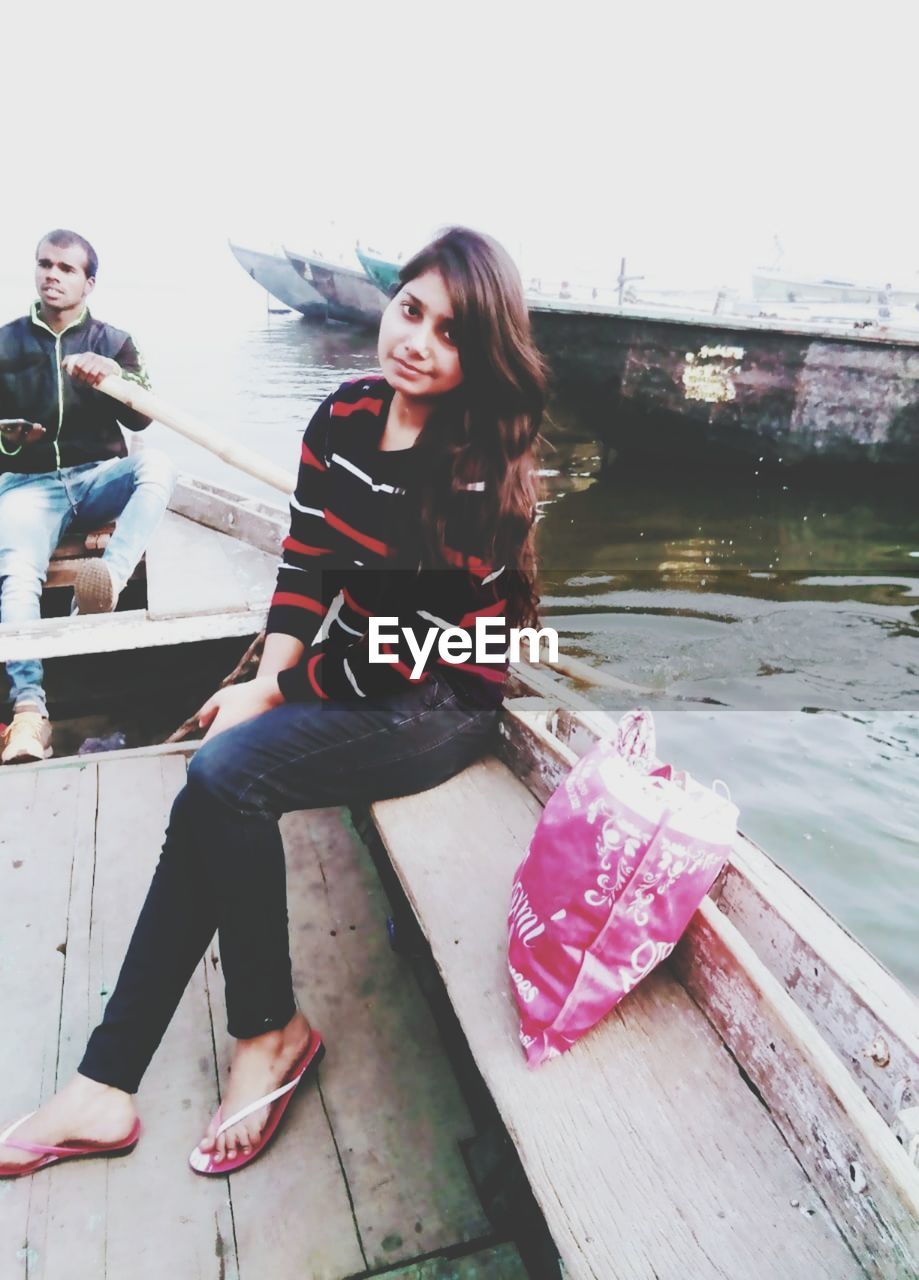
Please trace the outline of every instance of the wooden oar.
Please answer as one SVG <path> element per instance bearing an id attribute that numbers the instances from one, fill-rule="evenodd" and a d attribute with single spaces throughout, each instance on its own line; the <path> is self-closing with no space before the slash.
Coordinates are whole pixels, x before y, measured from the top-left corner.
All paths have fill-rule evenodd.
<path id="1" fill-rule="evenodd" d="M 159 397 L 128 380 L 117 376 L 106 376 L 96 388 L 130 408 L 171 428 L 214 454 L 232 466 L 288 495 L 292 493 L 296 484 L 296 476 L 275 465 L 248 448 L 226 439 L 221 433 L 191 416 L 163 402 Z M 574 658 L 562 657 L 556 664 L 543 660 L 545 664 L 579 682 L 632 695 L 647 695 L 655 691 L 620 680 Z M 234 671 L 230 683 L 238 676 Z"/>
<path id="2" fill-rule="evenodd" d="M 96 388 L 134 410 L 167 426 L 211 452 L 229 464 L 287 495 L 292 493 L 296 485 L 296 474 L 277 466 L 247 447 L 227 439 L 219 432 L 189 415 L 163 402 L 159 397 L 128 380 L 117 376 L 106 376 Z"/>

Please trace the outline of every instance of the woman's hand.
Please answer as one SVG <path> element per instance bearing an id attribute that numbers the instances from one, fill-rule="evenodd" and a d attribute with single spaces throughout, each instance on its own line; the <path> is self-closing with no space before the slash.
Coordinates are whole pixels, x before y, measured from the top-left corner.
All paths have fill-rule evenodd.
<path id="1" fill-rule="evenodd" d="M 206 742 L 225 730 L 251 719 L 280 704 L 284 701 L 276 678 L 258 677 L 249 682 L 221 689 L 209 699 L 198 712 L 198 720 L 200 727 L 208 729 L 203 742 Z"/>

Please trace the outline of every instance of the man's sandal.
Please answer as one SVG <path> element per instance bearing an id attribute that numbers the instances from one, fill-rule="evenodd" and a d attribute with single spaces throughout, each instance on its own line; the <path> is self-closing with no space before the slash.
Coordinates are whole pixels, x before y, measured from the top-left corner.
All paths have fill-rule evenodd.
<path id="1" fill-rule="evenodd" d="M 37 1159 L 23 1163 L 0 1163 L 0 1178 L 14 1178 L 26 1176 L 46 1167 L 67 1160 L 96 1157 L 114 1157 L 129 1154 L 137 1144 L 141 1131 L 141 1120 L 137 1118 L 129 1134 L 124 1138 L 112 1143 L 96 1143 L 88 1141 L 69 1142 L 56 1147 L 16 1140 L 11 1136 L 34 1112 L 16 1122 L 0 1135 L 0 1146 L 7 1146 L 34 1154 Z"/>
<path id="2" fill-rule="evenodd" d="M 313 1074 L 324 1056 L 325 1049 L 321 1036 L 313 1029 L 307 1048 L 288 1073 L 279 1088 L 249 1104 L 225 1120 L 221 1120 L 222 1107 L 217 1110 L 216 1117 L 221 1122 L 215 1135 L 215 1139 L 256 1111 L 269 1106 L 269 1114 L 264 1128 L 247 1153 L 238 1152 L 234 1158 L 217 1161 L 212 1152 L 204 1152 L 197 1146 L 189 1156 L 189 1163 L 194 1172 L 203 1175 L 226 1175 L 250 1163 L 263 1153 L 276 1133 L 295 1091 L 302 1082 Z"/>

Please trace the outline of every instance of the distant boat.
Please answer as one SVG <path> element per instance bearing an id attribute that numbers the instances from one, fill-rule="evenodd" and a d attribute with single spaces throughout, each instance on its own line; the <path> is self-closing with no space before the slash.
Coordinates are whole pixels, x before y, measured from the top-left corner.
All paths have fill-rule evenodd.
<path id="1" fill-rule="evenodd" d="M 367 276 L 387 297 L 392 297 L 400 286 L 400 273 L 401 267 L 397 264 L 382 258 L 357 246 L 355 250 L 356 255 Z"/>
<path id="2" fill-rule="evenodd" d="M 813 302 L 916 307 L 919 303 L 919 289 L 895 288 L 883 283 L 874 284 L 840 279 L 795 276 L 776 268 L 760 268 L 752 274 L 752 289 L 754 300 L 799 303 Z"/>
<path id="3" fill-rule="evenodd" d="M 310 283 L 327 302 L 329 318 L 363 327 L 371 327 L 378 324 L 389 299 L 360 268 L 333 263 L 316 255 L 292 251 L 285 246 L 284 251 L 291 266 L 299 278 Z"/>
<path id="4" fill-rule="evenodd" d="M 246 272 L 273 297 L 290 308 L 311 319 L 325 319 L 327 310 L 324 298 L 295 271 L 286 257 L 248 249 L 229 242 L 231 252 Z"/>

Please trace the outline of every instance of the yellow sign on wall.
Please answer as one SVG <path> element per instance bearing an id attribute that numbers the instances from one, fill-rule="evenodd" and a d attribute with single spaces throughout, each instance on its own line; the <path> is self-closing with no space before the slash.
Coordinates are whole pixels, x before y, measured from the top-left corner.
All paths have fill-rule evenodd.
<path id="1" fill-rule="evenodd" d="M 719 345 L 713 346 L 703 345 L 697 353 L 687 352 L 682 377 L 686 399 L 714 403 L 725 403 L 736 399 L 736 389 L 731 375 L 740 372 L 740 361 L 743 357 L 745 348 Z"/>

